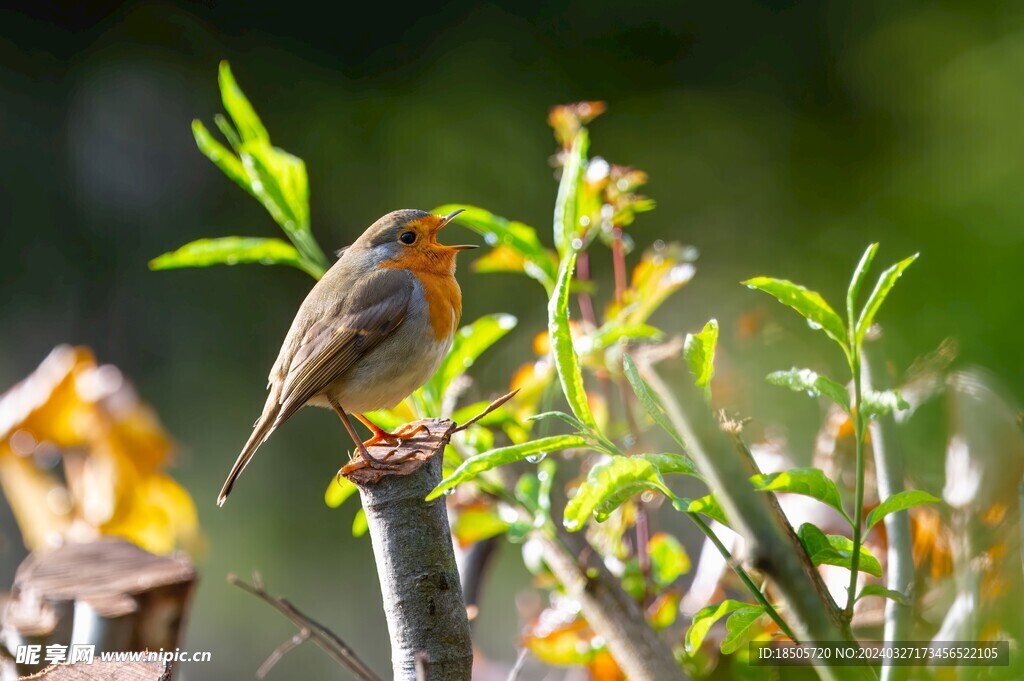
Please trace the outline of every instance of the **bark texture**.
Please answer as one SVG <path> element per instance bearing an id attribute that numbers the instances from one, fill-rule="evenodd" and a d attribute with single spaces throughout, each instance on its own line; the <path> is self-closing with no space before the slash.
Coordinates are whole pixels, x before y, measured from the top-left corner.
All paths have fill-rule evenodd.
<path id="1" fill-rule="evenodd" d="M 389 460 L 415 455 L 419 463 L 409 472 L 405 466 L 396 471 L 384 471 L 372 481 L 360 475 L 365 467 L 345 474 L 358 484 L 372 542 L 392 648 L 393 678 L 399 681 L 411 681 L 417 679 L 417 655 L 424 653 L 430 681 L 470 681 L 472 668 L 472 642 L 451 537 L 444 498 L 425 503 L 424 498 L 441 481 L 442 451 L 456 425 L 450 421 L 434 419 L 422 422 L 430 430 L 404 444 Z M 376 448 L 371 454 L 383 456 L 388 448 Z"/>

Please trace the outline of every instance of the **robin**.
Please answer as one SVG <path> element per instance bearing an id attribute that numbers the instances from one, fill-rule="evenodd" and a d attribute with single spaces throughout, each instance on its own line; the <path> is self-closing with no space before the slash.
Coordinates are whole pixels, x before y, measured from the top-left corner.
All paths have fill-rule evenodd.
<path id="1" fill-rule="evenodd" d="M 274 430 L 306 404 L 333 408 L 367 464 L 375 469 L 393 466 L 370 455 L 366 447 L 382 443 L 397 444 L 416 434 L 408 431 L 385 432 L 362 413 L 396 405 L 431 377 L 449 350 L 462 313 L 461 290 L 454 276 L 456 254 L 474 245 L 445 246 L 437 241 L 437 233 L 462 210 L 441 217 L 418 210 L 397 210 L 380 218 L 346 249 L 301 304 L 269 376 L 269 397 L 252 433 L 231 470 L 217 500 L 222 506 L 238 476 Z M 349 418 L 349 412 L 370 429 L 372 436 L 363 443 Z"/>

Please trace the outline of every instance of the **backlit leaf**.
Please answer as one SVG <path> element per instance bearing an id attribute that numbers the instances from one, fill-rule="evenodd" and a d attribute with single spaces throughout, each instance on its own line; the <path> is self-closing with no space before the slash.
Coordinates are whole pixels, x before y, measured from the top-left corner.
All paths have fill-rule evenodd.
<path id="1" fill-rule="evenodd" d="M 877 584 L 870 584 L 863 587 L 857 597 L 857 600 L 870 596 L 877 596 L 890 599 L 904 606 L 909 606 L 910 602 L 908 598 L 901 593 L 897 591 L 889 589 Z"/>
<path id="2" fill-rule="evenodd" d="M 565 508 L 563 524 L 570 531 L 576 531 L 583 528 L 588 518 L 593 514 L 599 522 L 604 520 L 620 505 L 635 495 L 646 490 L 658 490 L 670 498 L 674 498 L 657 467 L 641 455 L 628 457 L 624 456 L 610 457 L 592 468 L 587 477 Z"/>
<path id="3" fill-rule="evenodd" d="M 548 326 L 555 366 L 565 396 L 573 412 L 580 421 L 591 428 L 596 428 L 596 422 L 589 406 L 584 386 L 581 366 L 574 348 L 569 322 L 568 302 L 569 298 L 569 285 L 576 262 L 576 253 L 567 256 L 561 267 L 556 285 L 548 306 Z"/>
<path id="4" fill-rule="evenodd" d="M 232 73 L 228 62 L 222 61 L 219 67 L 219 84 L 223 104 L 226 110 L 231 117 L 243 143 L 248 141 L 255 140 L 265 143 L 269 143 L 269 136 L 266 130 L 249 101 L 238 85 Z"/>
<path id="5" fill-rule="evenodd" d="M 694 500 L 688 506 L 687 511 L 691 513 L 699 513 L 728 526 L 728 521 L 714 494 L 710 494 Z"/>
<path id="6" fill-rule="evenodd" d="M 356 485 L 341 475 L 336 475 L 331 481 L 325 493 L 325 502 L 328 507 L 336 508 L 343 504 L 346 500 L 358 491 Z"/>
<path id="7" fill-rule="evenodd" d="M 191 242 L 173 251 L 162 255 L 150 261 L 149 268 L 155 270 L 162 270 L 189 267 L 203 267 L 221 264 L 231 265 L 256 263 L 267 265 L 287 265 L 309 272 L 306 264 L 292 245 L 279 239 L 236 237 L 223 237 L 211 239 L 202 239 Z"/>
<path id="8" fill-rule="evenodd" d="M 695 380 L 697 386 L 704 389 L 706 397 L 710 400 L 710 384 L 714 374 L 714 358 L 719 329 L 717 321 L 712 318 L 698 334 L 687 334 L 683 348 L 684 357 Z"/>
<path id="9" fill-rule="evenodd" d="M 730 654 L 736 652 L 745 644 L 752 634 L 753 625 L 766 613 L 763 605 L 747 605 L 737 609 L 730 614 L 725 623 L 727 634 L 720 647 L 722 654 Z"/>
<path id="10" fill-rule="evenodd" d="M 691 656 L 698 651 L 707 635 L 714 624 L 723 617 L 742 608 L 751 607 L 746 603 L 730 599 L 718 604 L 707 606 L 696 613 L 685 637 L 685 649 Z"/>
<path id="11" fill-rule="evenodd" d="M 532 456 L 540 456 L 556 451 L 587 445 L 587 439 L 577 435 L 559 435 L 542 438 L 524 443 L 496 449 L 467 459 L 449 476 L 443 480 L 427 497 L 427 501 L 435 499 L 442 495 L 445 491 L 465 482 L 472 480 L 484 472 L 502 465 L 522 460 Z"/>
<path id="12" fill-rule="evenodd" d="M 851 413 L 850 397 L 846 388 L 829 378 L 819 374 L 809 369 L 794 369 L 774 372 L 768 375 L 767 379 L 771 384 L 789 388 L 794 391 L 807 393 L 814 396 L 825 396 L 844 409 L 847 413 Z"/>
<path id="13" fill-rule="evenodd" d="M 843 507 L 838 489 L 835 484 L 822 470 L 811 467 L 804 467 L 775 473 L 756 475 L 751 478 L 751 482 L 758 491 L 773 492 L 787 492 L 810 497 L 827 504 L 849 520 Z"/>
<path id="14" fill-rule="evenodd" d="M 849 538 L 839 535 L 826 535 L 818 528 L 810 523 L 805 523 L 799 528 L 798 535 L 814 565 L 828 564 L 849 569 L 852 565 L 853 543 Z M 866 547 L 861 546 L 858 570 L 880 578 L 882 574 L 880 563 Z"/>
<path id="15" fill-rule="evenodd" d="M 879 243 L 872 243 L 867 248 L 858 264 L 848 289 L 847 298 L 847 302 L 848 324 L 850 329 L 855 329 L 857 320 L 856 307 L 857 298 L 860 290 L 872 263 L 879 246 Z"/>
<path id="16" fill-rule="evenodd" d="M 651 577 L 657 586 L 664 587 L 672 585 L 680 576 L 688 572 L 691 566 L 690 560 L 682 544 L 673 536 L 664 532 L 658 532 L 649 539 L 648 550 L 651 563 Z"/>
<path id="17" fill-rule="evenodd" d="M 919 505 L 939 502 L 940 499 L 926 492 L 919 490 L 906 490 L 890 496 L 869 513 L 866 520 L 866 528 L 870 529 L 887 515 Z"/>
<path id="18" fill-rule="evenodd" d="M 821 329 L 831 338 L 845 348 L 847 344 L 846 331 L 841 319 L 822 297 L 819 293 L 789 281 L 767 277 L 757 277 L 743 282 L 747 287 L 764 291 L 799 313 L 815 327 Z"/>
<path id="19" fill-rule="evenodd" d="M 900 392 L 896 390 L 877 391 L 867 390 L 862 394 L 861 409 L 866 417 L 873 418 L 890 414 L 896 411 L 909 409 L 909 405 L 903 398 Z"/>
<path id="20" fill-rule="evenodd" d="M 919 254 L 915 254 L 890 267 L 881 274 L 874 289 L 870 295 L 861 312 L 856 329 L 855 340 L 858 345 L 862 342 L 876 315 L 882 304 L 903 272 L 918 258 Z"/>

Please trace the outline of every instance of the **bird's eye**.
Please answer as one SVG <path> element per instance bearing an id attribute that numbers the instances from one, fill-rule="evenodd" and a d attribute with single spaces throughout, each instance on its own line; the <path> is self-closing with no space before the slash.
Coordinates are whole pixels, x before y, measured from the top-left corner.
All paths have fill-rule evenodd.
<path id="1" fill-rule="evenodd" d="M 404 244 L 409 245 L 413 244 L 416 240 L 416 233 L 411 231 L 407 231 L 402 234 L 398 239 Z"/>

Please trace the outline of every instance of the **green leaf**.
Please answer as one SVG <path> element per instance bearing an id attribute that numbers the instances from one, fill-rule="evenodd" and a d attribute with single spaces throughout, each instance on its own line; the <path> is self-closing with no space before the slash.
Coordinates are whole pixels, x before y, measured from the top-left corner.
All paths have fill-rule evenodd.
<path id="1" fill-rule="evenodd" d="M 890 599 L 904 606 L 910 606 L 911 604 L 908 598 L 898 591 L 889 589 L 877 584 L 870 584 L 863 587 L 857 597 L 857 600 L 869 596 L 877 596 Z"/>
<path id="2" fill-rule="evenodd" d="M 528 276 L 540 282 L 549 294 L 553 290 L 558 272 L 558 261 L 556 256 L 542 245 L 534 228 L 519 222 L 510 221 L 478 207 L 455 204 L 448 204 L 435 208 L 432 212 L 439 215 L 446 215 L 458 209 L 464 211 L 454 220 L 481 235 L 489 245 L 496 247 L 504 246 L 516 252 L 523 260 L 522 270 Z"/>
<path id="3" fill-rule="evenodd" d="M 852 565 L 853 543 L 849 538 L 839 535 L 826 535 L 818 528 L 810 523 L 805 523 L 798 529 L 798 535 L 814 565 L 828 564 L 849 569 Z M 858 570 L 876 577 L 882 577 L 881 567 L 878 561 L 865 546 L 861 546 Z"/>
<path id="4" fill-rule="evenodd" d="M 704 388 L 706 398 L 710 400 L 710 382 L 714 375 L 714 358 L 719 329 L 716 319 L 711 319 L 698 334 L 687 334 L 684 344 L 683 352 L 691 373 L 694 377 L 697 386 Z"/>
<path id="5" fill-rule="evenodd" d="M 849 329 L 855 329 L 857 317 L 856 312 L 856 304 L 860 289 L 872 263 L 879 246 L 879 243 L 872 243 L 867 248 L 858 264 L 848 289 L 847 298 L 847 303 L 848 323 Z"/>
<path id="6" fill-rule="evenodd" d="M 193 135 L 199 150 L 211 161 L 228 177 L 251 195 L 256 196 L 251 183 L 240 159 L 230 150 L 217 141 L 199 120 L 193 120 L 192 125 Z"/>
<path id="7" fill-rule="evenodd" d="M 626 377 L 638 399 L 653 421 L 675 440 L 677 444 L 685 450 L 686 446 L 678 432 L 670 421 L 659 398 L 646 382 L 640 375 L 635 363 L 628 354 L 623 354 L 623 366 Z"/>
<path id="8" fill-rule="evenodd" d="M 539 422 L 554 419 L 563 421 L 571 426 L 576 430 L 582 433 L 587 429 L 582 422 L 574 416 L 560 411 L 548 411 L 527 417 L 526 421 L 531 422 Z"/>
<path id="9" fill-rule="evenodd" d="M 710 494 L 690 502 L 686 512 L 695 513 L 700 513 L 728 527 L 729 523 L 725 515 L 723 510 L 718 503 L 716 497 L 712 494 Z"/>
<path id="10" fill-rule="evenodd" d="M 920 255 L 915 254 L 890 267 L 881 274 L 874 289 L 870 295 L 861 312 L 856 328 L 855 343 L 859 346 L 873 322 L 876 315 L 882 304 L 901 275 Z"/>
<path id="11" fill-rule="evenodd" d="M 431 413 L 439 412 L 444 393 L 455 379 L 465 373 L 481 355 L 485 351 L 517 326 L 517 320 L 514 316 L 506 314 L 492 314 L 480 318 L 470 324 L 462 326 L 454 336 L 452 347 L 433 376 L 421 389 Z"/>
<path id="12" fill-rule="evenodd" d="M 522 460 L 528 457 L 544 455 L 551 452 L 585 446 L 589 443 L 585 438 L 575 435 L 559 435 L 542 438 L 524 443 L 496 449 L 470 458 L 463 462 L 454 472 L 435 487 L 425 499 L 429 501 L 438 498 L 448 489 L 452 489 L 459 484 L 472 480 L 484 472 L 502 465 Z"/>
<path id="13" fill-rule="evenodd" d="M 659 341 L 664 337 L 664 333 L 658 328 L 645 324 L 637 324 L 625 323 L 614 320 L 603 325 L 597 330 L 581 339 L 576 345 L 578 351 L 582 354 L 588 354 L 601 351 L 621 341 Z"/>
<path id="14" fill-rule="evenodd" d="M 939 502 L 940 499 L 926 492 L 918 490 L 906 490 L 891 496 L 886 499 L 869 513 L 866 520 L 866 528 L 869 530 L 887 515 L 919 505 Z"/>
<path id="15" fill-rule="evenodd" d="M 667 587 L 671 585 L 682 575 L 689 571 L 691 566 L 690 559 L 681 543 L 673 536 L 664 532 L 659 532 L 650 538 L 648 545 L 648 552 L 651 563 L 651 577 L 659 587 Z"/>
<path id="16" fill-rule="evenodd" d="M 642 455 L 610 457 L 593 467 L 573 498 L 568 501 L 565 508 L 563 524 L 568 531 L 581 530 L 592 513 L 599 523 L 606 519 L 617 508 L 635 495 L 645 490 L 659 490 L 671 499 L 676 498 L 669 489 L 656 465 Z"/>
<path id="17" fill-rule="evenodd" d="M 226 110 L 231 117 L 243 142 L 254 140 L 269 143 L 269 135 L 250 103 L 238 85 L 233 76 L 228 62 L 222 61 L 219 68 L 219 83 L 223 104 Z"/>
<path id="18" fill-rule="evenodd" d="M 693 655 L 699 650 L 711 628 L 717 621 L 726 615 L 739 609 L 751 607 L 749 604 L 729 599 L 719 604 L 707 606 L 696 613 L 688 630 L 685 637 L 685 648 L 688 654 Z"/>
<path id="19" fill-rule="evenodd" d="M 703 480 L 703 478 L 692 460 L 687 456 L 675 453 L 646 453 L 637 455 L 649 461 L 657 467 L 660 473 L 665 474 L 685 474 Z"/>
<path id="20" fill-rule="evenodd" d="M 581 366 L 573 344 L 569 322 L 568 302 L 569 298 L 569 286 L 576 261 L 576 254 L 572 253 L 563 262 L 556 285 L 549 302 L 548 311 L 548 327 L 555 367 L 565 396 L 573 412 L 588 428 L 596 430 L 596 422 L 589 406 L 583 380 Z"/>
<path id="21" fill-rule="evenodd" d="M 360 507 L 355 516 L 351 527 L 352 536 L 358 538 L 366 534 L 368 530 L 368 524 L 364 509 Z"/>
<path id="22" fill-rule="evenodd" d="M 328 507 L 335 508 L 339 507 L 350 497 L 358 491 L 356 485 L 341 475 L 336 475 L 331 481 L 325 493 L 325 502 Z"/>
<path id="23" fill-rule="evenodd" d="M 892 413 L 899 410 L 909 409 L 910 405 L 904 400 L 900 392 L 896 390 L 879 391 L 867 390 L 862 394 L 861 408 L 864 415 L 868 418 L 874 418 Z"/>
<path id="24" fill-rule="evenodd" d="M 224 237 L 213 239 L 202 239 L 188 243 L 174 251 L 162 255 L 150 261 L 149 266 L 151 270 L 163 270 L 190 267 L 203 267 L 221 264 L 231 265 L 255 263 L 267 265 L 288 265 L 312 273 L 297 251 L 291 244 L 279 239 L 236 237 Z"/>
<path id="25" fill-rule="evenodd" d="M 822 297 L 819 293 L 809 290 L 802 286 L 789 281 L 765 277 L 758 277 L 742 282 L 750 288 L 761 290 L 773 296 L 802 315 L 815 327 L 820 328 L 831 338 L 845 348 L 847 344 L 846 331 L 841 319 Z"/>
<path id="26" fill-rule="evenodd" d="M 812 467 L 803 467 L 775 473 L 755 475 L 751 478 L 751 482 L 758 491 L 771 492 L 786 492 L 814 498 L 837 510 L 845 519 L 850 520 L 843 507 L 839 492 L 835 483 L 822 470 Z"/>
<path id="27" fill-rule="evenodd" d="M 559 254 L 564 256 L 568 248 L 572 247 L 571 241 L 576 235 L 579 223 L 578 214 L 578 203 L 579 187 L 583 178 L 583 172 L 589 141 L 588 131 L 582 127 L 576 134 L 571 147 L 564 158 L 556 199 L 553 222 L 554 243 Z"/>
<path id="28" fill-rule="evenodd" d="M 751 628 L 766 612 L 763 605 L 745 605 L 744 607 L 734 610 L 729 616 L 725 623 L 727 634 L 721 645 L 720 649 L 723 654 L 731 654 L 740 649 L 747 641 L 752 633 Z"/>
<path id="29" fill-rule="evenodd" d="M 767 379 L 770 383 L 796 391 L 810 394 L 814 396 L 825 396 L 841 407 L 849 414 L 851 410 L 849 394 L 845 387 L 825 376 L 819 374 L 809 369 L 800 369 L 794 368 L 786 371 L 779 371 L 769 374 Z"/>
<path id="30" fill-rule="evenodd" d="M 511 524 L 502 519 L 494 505 L 486 505 L 480 504 L 466 506 L 458 511 L 451 526 L 451 534 L 463 547 L 467 545 L 502 534 L 509 530 Z"/>

